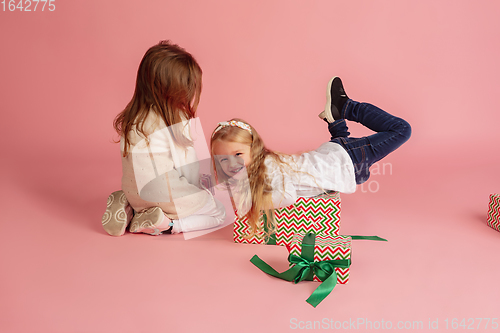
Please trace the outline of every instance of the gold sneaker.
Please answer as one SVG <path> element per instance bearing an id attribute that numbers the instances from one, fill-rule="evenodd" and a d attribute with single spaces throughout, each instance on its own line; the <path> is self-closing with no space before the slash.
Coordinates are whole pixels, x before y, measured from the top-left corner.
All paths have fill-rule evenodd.
<path id="1" fill-rule="evenodd" d="M 161 208 L 159 207 L 151 207 L 139 213 L 136 213 L 132 219 L 129 231 L 133 233 L 144 233 L 152 235 L 160 235 L 164 231 L 170 230 L 173 224 L 168 218 L 166 218 Z"/>

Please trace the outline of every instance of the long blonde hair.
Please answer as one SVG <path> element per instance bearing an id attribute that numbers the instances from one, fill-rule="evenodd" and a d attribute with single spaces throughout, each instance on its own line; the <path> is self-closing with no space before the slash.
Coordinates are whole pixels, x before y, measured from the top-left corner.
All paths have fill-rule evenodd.
<path id="1" fill-rule="evenodd" d="M 270 184 L 270 180 L 267 174 L 266 166 L 264 162 L 266 158 L 272 158 L 281 168 L 284 163 L 282 159 L 283 154 L 277 153 L 265 147 L 264 143 L 260 136 L 252 126 L 242 119 L 235 118 L 231 120 L 242 122 L 249 125 L 251 129 L 251 133 L 247 130 L 234 126 L 225 126 L 213 134 L 210 143 L 213 167 L 216 172 L 215 174 L 218 183 L 230 184 L 231 179 L 224 172 L 214 154 L 214 146 L 219 142 L 236 142 L 250 146 L 251 163 L 247 166 L 247 172 L 251 197 L 251 207 L 245 215 L 248 219 L 250 227 L 250 235 L 264 232 L 264 235 L 267 237 L 274 233 L 276 228 L 272 198 L 272 193 L 273 189 Z M 262 216 L 262 212 L 266 213 L 267 219 L 263 221 Z M 265 230 L 260 230 L 260 226 L 264 226 Z"/>
<path id="2" fill-rule="evenodd" d="M 124 138 L 125 146 L 123 156 L 127 156 L 130 143 L 128 134 L 135 125 L 137 130 L 146 138 L 149 133 L 145 133 L 144 126 L 144 121 L 151 111 L 155 113 L 169 126 L 179 123 L 184 119 L 195 118 L 202 87 L 202 70 L 192 55 L 179 46 L 168 41 L 161 41 L 146 52 L 139 66 L 134 94 L 131 100 L 126 107 L 115 119 L 113 124 L 117 133 Z M 192 141 L 183 135 L 181 126 L 174 126 L 172 132 L 175 142 L 184 148 L 194 145 Z"/>

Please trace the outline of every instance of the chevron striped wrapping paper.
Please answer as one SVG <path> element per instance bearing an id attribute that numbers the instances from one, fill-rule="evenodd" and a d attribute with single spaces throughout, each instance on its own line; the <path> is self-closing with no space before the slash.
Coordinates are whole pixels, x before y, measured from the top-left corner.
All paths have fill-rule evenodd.
<path id="1" fill-rule="evenodd" d="M 314 249 L 314 261 L 316 262 L 330 260 L 335 260 L 350 259 L 351 255 L 351 236 L 340 235 L 334 236 L 317 234 Z M 295 234 L 289 247 L 289 253 L 300 257 L 302 250 L 302 241 L 305 234 L 301 233 Z M 337 275 L 337 283 L 346 284 L 349 279 L 349 268 L 341 268 L 337 267 L 335 268 Z M 322 282 L 315 274 L 313 280 L 315 281 Z"/>
<path id="2" fill-rule="evenodd" d="M 291 243 L 294 234 L 313 232 L 317 234 L 330 235 L 334 236 L 339 234 L 340 228 L 340 224 L 341 202 L 339 192 L 333 192 L 309 198 L 300 197 L 293 205 L 275 210 L 275 217 L 277 224 L 277 230 L 275 235 L 276 245 L 280 245 L 284 246 Z M 250 238 L 246 237 L 249 233 L 250 229 L 247 218 L 245 217 L 240 219 L 236 218 L 233 225 L 233 238 L 235 243 L 262 244 L 266 244 L 266 240 L 262 237 L 257 235 Z"/>
<path id="3" fill-rule="evenodd" d="M 489 226 L 498 231 L 500 231 L 500 194 L 491 194 L 490 197 L 488 215 L 487 222 L 488 226 Z"/>

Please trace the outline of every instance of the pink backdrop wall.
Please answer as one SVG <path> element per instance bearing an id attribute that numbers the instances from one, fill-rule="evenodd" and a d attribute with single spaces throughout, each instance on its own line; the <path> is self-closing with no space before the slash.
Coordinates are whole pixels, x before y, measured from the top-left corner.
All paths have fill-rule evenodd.
<path id="1" fill-rule="evenodd" d="M 173 1 L 55 1 L 55 12 L 0 11 L 0 77 L 2 154 L 1 173 L 2 230 L 0 237 L 0 286 L 0 332 L 165 332 L 173 325 L 175 331 L 215 331 L 246 322 L 245 328 L 230 331 L 256 331 L 265 325 L 276 331 L 288 331 L 288 319 L 302 312 L 304 321 L 330 316 L 405 319 L 498 316 L 492 309 L 497 283 L 500 273 L 491 263 L 498 262 L 491 253 L 474 267 L 483 267 L 476 277 L 456 278 L 468 270 L 456 257 L 478 260 L 466 247 L 474 247 L 477 257 L 499 249 L 499 235 L 484 225 L 488 194 L 500 191 L 498 140 L 499 113 L 496 104 L 500 88 L 499 1 L 339 1 L 335 0 Z M 234 251 L 229 228 L 208 237 L 218 255 L 227 255 L 241 274 L 225 269 L 217 279 L 198 285 L 192 277 L 173 277 L 167 266 L 162 269 L 163 278 L 161 298 L 142 291 L 154 287 L 138 283 L 131 289 L 128 278 L 120 280 L 117 272 L 141 281 L 141 272 L 155 277 L 158 261 L 167 262 L 171 256 L 163 252 L 192 254 L 184 259 L 193 261 L 209 242 L 173 242 L 132 235 L 117 240 L 104 234 L 99 224 L 107 195 L 120 187 L 121 167 L 112 121 L 132 97 L 137 66 L 147 47 L 167 38 L 189 50 L 197 59 L 204 72 L 199 116 L 207 137 L 218 122 L 237 116 L 251 122 L 272 149 L 290 153 L 312 149 L 329 138 L 324 123 L 315 117 L 324 106 L 326 82 L 334 75 L 342 76 L 350 98 L 371 102 L 409 121 L 414 129 L 411 140 L 386 160 L 394 169 L 391 175 L 375 175 L 381 191 L 344 196 L 344 233 L 376 234 L 393 238 L 389 245 L 358 243 L 360 262 L 355 276 L 367 278 L 339 289 L 330 304 L 315 310 L 302 305 L 313 287 L 294 294 L 297 287 L 267 279 L 246 262 L 257 251 L 271 256 L 271 249 L 240 246 Z M 419 268 L 437 271 L 433 284 L 404 274 L 418 270 L 406 262 L 416 258 Z M 254 282 L 264 298 L 285 297 L 264 305 L 259 297 L 237 302 L 231 290 L 250 294 Z M 376 256 L 402 260 L 385 275 L 371 262 Z M 198 326 L 181 310 L 193 307 L 201 319 Z M 421 247 L 428 258 L 438 256 L 439 263 L 427 264 L 417 253 Z M 189 300 L 181 300 L 181 290 L 194 288 Z M 136 304 L 154 308 L 155 319 L 147 318 L 149 312 Z M 156 258 L 143 259 L 143 251 L 154 251 Z M 355 136 L 369 133 L 353 124 Z M 405 291 L 391 293 L 395 285 Z M 124 315 L 134 310 L 137 316 Z"/>
<path id="2" fill-rule="evenodd" d="M 499 88 L 497 59 L 499 44 L 495 34 L 499 26 L 495 19 L 499 4 L 488 2 L 478 6 L 468 1 L 411 2 L 385 1 L 357 1 L 356 2 L 316 1 L 275 1 L 213 2 L 191 1 L 105 2 L 58 3 L 55 12 L 2 12 L 2 91 L 7 129 L 14 130 L 17 122 L 23 120 L 24 136 L 15 141 L 20 145 L 29 145 L 31 136 L 42 137 L 44 143 L 56 147 L 66 147 L 67 142 L 61 137 L 88 136 L 74 143 L 84 148 L 115 149 L 101 146 L 113 133 L 109 123 L 131 98 L 137 65 L 146 49 L 161 39 L 171 39 L 194 54 L 204 69 L 204 89 L 199 114 L 207 128 L 212 128 L 217 121 L 236 116 L 247 118 L 262 132 L 271 146 L 283 150 L 307 149 L 324 140 L 326 134 L 316 129 L 323 128 L 312 116 L 323 107 L 325 84 L 332 75 L 343 76 L 351 96 L 375 103 L 409 120 L 415 128 L 414 144 L 425 145 L 436 140 L 448 144 L 467 137 L 473 141 L 493 138 L 498 114 L 492 106 L 495 91 Z M 277 122 L 294 134 L 299 130 L 311 137 L 309 141 L 298 135 L 274 135 Z M 65 126 L 48 125 L 57 121 L 65 122 Z M 49 129 L 57 128 L 58 135 L 47 133 Z M 473 117 L 475 127 L 467 130 Z M 94 135 L 86 135 L 91 127 Z"/>

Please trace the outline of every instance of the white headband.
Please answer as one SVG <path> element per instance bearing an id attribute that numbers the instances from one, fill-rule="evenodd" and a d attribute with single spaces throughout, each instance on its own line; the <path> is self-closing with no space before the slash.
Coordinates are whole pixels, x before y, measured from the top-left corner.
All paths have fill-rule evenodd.
<path id="1" fill-rule="evenodd" d="M 217 127 L 214 131 L 212 135 L 212 137 L 221 129 L 228 126 L 233 126 L 238 127 L 242 129 L 246 130 L 252 134 L 251 127 L 247 124 L 244 123 L 240 121 L 230 120 L 232 121 L 226 122 L 219 122 Z"/>

